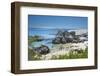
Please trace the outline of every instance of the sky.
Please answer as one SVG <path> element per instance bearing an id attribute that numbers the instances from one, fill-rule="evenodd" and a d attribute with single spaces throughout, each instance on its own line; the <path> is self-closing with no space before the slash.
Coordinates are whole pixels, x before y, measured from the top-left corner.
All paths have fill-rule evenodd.
<path id="1" fill-rule="evenodd" d="M 82 17 L 68 16 L 53 16 L 39 15 L 28 15 L 28 24 L 29 28 L 42 28 L 57 29 L 87 29 L 88 27 L 88 18 L 86 17 Z"/>

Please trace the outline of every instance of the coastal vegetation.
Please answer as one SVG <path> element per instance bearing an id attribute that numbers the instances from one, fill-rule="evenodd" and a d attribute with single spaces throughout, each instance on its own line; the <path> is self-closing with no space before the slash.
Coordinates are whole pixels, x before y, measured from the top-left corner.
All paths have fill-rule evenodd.
<path id="1" fill-rule="evenodd" d="M 81 50 L 72 50 L 69 53 L 66 53 L 62 55 L 51 55 L 51 57 L 49 57 L 49 58 L 47 56 L 49 56 L 49 55 L 44 55 L 34 52 L 33 50 L 29 49 L 29 51 L 28 51 L 28 58 L 29 60 L 47 60 L 47 58 L 48 58 L 48 60 L 57 60 L 57 59 L 80 59 L 80 58 L 88 58 L 88 49 L 87 48 L 84 50 L 81 49 Z M 47 58 L 46 58 L 47 57 Z"/>
<path id="2" fill-rule="evenodd" d="M 32 49 L 28 49 L 28 60 L 40 60 L 42 55 L 33 51 Z"/>
<path id="3" fill-rule="evenodd" d="M 58 59 L 77 59 L 84 58 L 88 58 L 88 50 L 87 49 L 83 50 L 81 48 L 80 52 L 76 52 L 79 50 L 73 50 L 68 53 L 70 54 L 58 55 L 59 56 L 53 55 L 51 59 L 51 60 Z"/>

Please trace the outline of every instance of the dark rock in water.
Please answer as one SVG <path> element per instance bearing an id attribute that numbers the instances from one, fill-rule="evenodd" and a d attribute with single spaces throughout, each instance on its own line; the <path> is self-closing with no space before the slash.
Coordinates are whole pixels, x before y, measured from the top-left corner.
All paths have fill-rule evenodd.
<path id="1" fill-rule="evenodd" d="M 41 45 L 40 47 L 36 47 L 34 50 L 38 53 L 43 54 L 48 54 L 50 51 L 48 47 L 49 46 Z"/>

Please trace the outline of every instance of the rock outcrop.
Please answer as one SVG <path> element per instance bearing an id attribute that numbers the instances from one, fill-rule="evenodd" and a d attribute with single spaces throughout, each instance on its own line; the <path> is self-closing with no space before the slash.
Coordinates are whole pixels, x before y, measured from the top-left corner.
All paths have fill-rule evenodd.
<path id="1" fill-rule="evenodd" d="M 52 42 L 54 44 L 63 44 L 73 42 L 78 42 L 79 40 L 79 36 L 75 35 L 75 32 L 73 31 L 70 32 L 66 31 L 58 31 L 58 34 L 57 32 L 56 36 Z"/>
<path id="2" fill-rule="evenodd" d="M 49 46 L 42 45 L 39 47 L 37 47 L 33 49 L 35 52 L 42 54 L 48 54 L 50 51 L 48 47 Z"/>

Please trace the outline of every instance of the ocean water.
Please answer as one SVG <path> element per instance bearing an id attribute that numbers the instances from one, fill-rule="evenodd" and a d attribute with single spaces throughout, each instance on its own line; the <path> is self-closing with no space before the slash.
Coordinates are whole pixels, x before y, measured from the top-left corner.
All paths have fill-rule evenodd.
<path id="1" fill-rule="evenodd" d="M 51 29 L 39 28 L 29 28 L 28 31 L 29 31 L 28 34 L 30 36 L 35 36 L 36 35 L 41 36 L 46 39 L 50 39 L 55 37 L 55 36 L 58 31 L 58 29 Z"/>
<path id="2" fill-rule="evenodd" d="M 60 30 L 69 30 L 67 29 L 53 29 L 39 28 L 29 28 L 28 31 L 28 35 L 31 36 L 35 36 L 36 35 L 41 36 L 45 39 L 44 40 L 36 42 L 34 42 L 33 41 L 32 46 L 37 47 L 42 46 L 40 45 L 45 45 L 49 47 L 50 48 L 52 48 L 53 44 L 52 45 L 52 41 L 56 36 L 57 32 Z"/>

